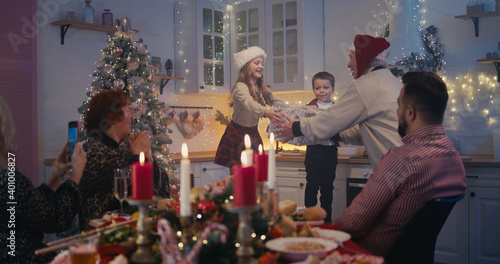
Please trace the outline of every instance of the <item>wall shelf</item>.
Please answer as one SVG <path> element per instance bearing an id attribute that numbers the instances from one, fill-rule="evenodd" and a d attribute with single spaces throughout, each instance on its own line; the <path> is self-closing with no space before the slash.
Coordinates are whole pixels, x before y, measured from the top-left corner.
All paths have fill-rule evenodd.
<path id="1" fill-rule="evenodd" d="M 171 79 L 176 80 L 183 80 L 185 79 L 180 77 L 162 76 L 153 76 L 154 79 L 161 79 L 160 94 L 162 94 L 165 86 Z"/>
<path id="2" fill-rule="evenodd" d="M 500 82 L 500 59 L 478 59 L 477 62 L 485 64 L 493 63 L 495 65 L 497 72 L 497 81 Z"/>
<path id="3" fill-rule="evenodd" d="M 500 16 L 500 11 L 494 11 L 492 12 L 488 12 L 473 14 L 469 15 L 465 15 L 455 16 L 456 19 L 467 19 L 471 18 L 474 24 L 475 30 L 475 36 L 478 37 L 479 35 L 479 18 L 489 17 L 494 16 Z"/>
<path id="4" fill-rule="evenodd" d="M 64 38 L 67 31 L 70 26 L 77 28 L 91 30 L 105 32 L 112 33 L 117 31 L 116 27 L 112 26 L 108 26 L 96 24 L 87 23 L 79 21 L 67 20 L 60 20 L 58 21 L 52 22 L 53 25 L 57 25 L 60 26 L 61 34 L 60 32 L 61 40 L 61 45 L 64 45 Z M 140 32 L 137 30 L 133 30 L 135 33 Z"/>

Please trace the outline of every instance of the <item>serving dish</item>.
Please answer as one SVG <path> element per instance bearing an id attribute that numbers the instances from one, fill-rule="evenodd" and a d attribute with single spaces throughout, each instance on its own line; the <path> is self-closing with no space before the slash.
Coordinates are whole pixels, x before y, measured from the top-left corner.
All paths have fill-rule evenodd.
<path id="1" fill-rule="evenodd" d="M 338 244 L 332 241 L 320 238 L 302 237 L 287 237 L 283 238 L 279 238 L 268 241 L 265 245 L 267 248 L 273 251 L 279 252 L 284 259 L 291 262 L 301 261 L 305 259 L 310 255 L 313 255 L 320 259 L 324 259 L 328 254 L 330 252 L 337 248 Z M 323 245 L 323 249 L 311 250 L 291 250 L 286 248 L 288 247 L 303 242 L 315 243 Z"/>
<path id="2" fill-rule="evenodd" d="M 326 229 L 322 229 L 318 227 L 315 227 L 311 229 L 311 231 L 315 237 L 331 240 L 337 242 L 344 242 L 350 240 L 351 236 L 351 235 L 347 233 L 342 231 Z"/>

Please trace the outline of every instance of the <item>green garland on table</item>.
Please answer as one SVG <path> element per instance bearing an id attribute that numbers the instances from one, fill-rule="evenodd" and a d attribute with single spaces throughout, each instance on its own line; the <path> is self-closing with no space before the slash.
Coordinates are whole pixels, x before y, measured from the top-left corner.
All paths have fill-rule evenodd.
<path id="1" fill-rule="evenodd" d="M 226 226 L 228 230 L 227 242 L 223 244 L 220 241 L 221 231 L 215 229 L 207 238 L 207 243 L 202 246 L 198 255 L 198 264 L 211 263 L 218 263 L 225 264 L 236 263 L 238 259 L 236 255 L 237 232 L 239 224 L 238 219 L 238 214 L 226 211 L 223 205 L 230 201 L 233 191 L 233 186 L 231 181 L 224 189 L 222 193 L 215 193 L 209 198 L 202 200 L 198 200 L 198 203 L 194 203 L 192 207 L 193 222 L 184 231 L 181 225 L 180 220 L 177 213 L 173 210 L 162 212 L 150 209 L 149 216 L 155 216 L 164 218 L 169 221 L 174 233 L 178 231 L 187 232 L 187 237 L 191 238 L 199 236 L 210 223 L 217 222 Z M 256 235 L 252 244 L 255 252 L 254 257 L 257 259 L 263 254 L 268 251 L 265 246 L 265 242 L 273 237 L 268 234 L 268 221 L 263 215 L 262 211 L 252 214 L 252 226 Z M 101 243 L 107 244 L 112 243 L 119 243 L 126 246 L 132 241 L 122 234 L 117 234 L 114 232 L 101 238 Z M 176 186 L 172 190 L 172 198 L 177 201 L 172 207 L 174 208 L 178 207 L 178 195 Z M 138 209 L 133 206 L 129 206 L 124 209 L 124 213 L 132 213 Z M 152 236 L 156 244 L 159 244 L 159 237 L 155 232 Z M 135 230 L 128 229 L 116 232 L 129 232 L 131 235 Z M 196 241 L 191 240 L 192 244 L 184 247 L 185 249 L 194 245 Z M 182 242 L 181 237 L 176 237 L 177 242 Z M 264 241 L 260 238 L 263 236 L 267 237 Z M 154 249 L 159 249 L 158 245 L 154 245 Z"/>
<path id="2" fill-rule="evenodd" d="M 410 71 L 427 71 L 436 72 L 441 70 L 445 64 L 444 57 L 444 52 L 441 44 L 435 35 L 439 30 L 434 26 L 432 25 L 427 28 L 421 32 L 422 39 L 427 53 L 422 55 L 417 52 L 411 52 L 409 56 L 404 56 L 401 60 L 396 62 L 391 70 L 392 73 L 397 77 L 402 76 L 405 72 Z"/>

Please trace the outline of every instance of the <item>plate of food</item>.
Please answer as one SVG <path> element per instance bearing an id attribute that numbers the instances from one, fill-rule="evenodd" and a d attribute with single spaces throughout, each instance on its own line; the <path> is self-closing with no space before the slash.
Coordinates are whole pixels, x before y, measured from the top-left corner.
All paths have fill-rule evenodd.
<path id="1" fill-rule="evenodd" d="M 351 239 L 351 235 L 345 232 L 339 231 L 338 230 L 322 229 L 318 227 L 315 227 L 311 229 L 311 231 L 314 237 L 330 240 L 337 242 L 344 242 Z"/>
<path id="2" fill-rule="evenodd" d="M 338 245 L 334 242 L 329 240 L 319 238 L 303 237 L 286 237 L 269 240 L 265 245 L 269 250 L 279 252 L 284 259 L 292 262 L 301 261 L 305 259 L 310 255 L 315 256 L 320 259 L 324 259 L 327 255 L 330 252 L 337 248 Z"/>

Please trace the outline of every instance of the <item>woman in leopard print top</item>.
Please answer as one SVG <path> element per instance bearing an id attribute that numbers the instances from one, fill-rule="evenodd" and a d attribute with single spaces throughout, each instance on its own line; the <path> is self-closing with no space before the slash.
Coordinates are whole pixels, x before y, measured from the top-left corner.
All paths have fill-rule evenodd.
<path id="1" fill-rule="evenodd" d="M 82 231 L 87 229 L 90 220 L 99 217 L 102 213 L 120 208 L 118 200 L 114 197 L 113 190 L 114 186 L 113 177 L 113 168 L 124 168 L 129 171 L 132 163 L 137 162 L 140 152 L 144 152 L 148 160 L 153 162 L 154 195 L 165 197 L 169 197 L 169 183 L 168 176 L 165 170 L 160 168 L 154 160 L 151 153 L 149 137 L 145 131 L 131 135 L 130 126 L 131 116 L 128 104 L 130 95 L 124 91 L 110 90 L 95 95 L 90 102 L 88 111 L 85 116 L 84 125 L 89 137 L 88 142 L 84 143 L 83 147 L 87 154 L 88 161 L 84 171 L 84 175 L 79 186 L 81 194 L 80 227 Z M 130 189 L 130 172 L 129 177 L 129 191 Z"/>
<path id="2" fill-rule="evenodd" d="M 46 247 L 43 243 L 43 233 L 53 233 L 65 231 L 71 227 L 72 220 L 78 212 L 79 204 L 79 198 L 78 187 L 86 161 L 85 153 L 79 143 L 75 146 L 71 163 L 67 162 L 68 142 L 62 149 L 56 159 L 53 171 L 47 182 L 35 188 L 30 180 L 14 167 L 18 161 L 14 153 L 14 140 L 15 128 L 10 111 L 2 97 L 0 97 L 0 221 L 0 263 L 21 263 L 25 264 L 32 263 L 49 263 L 55 256 L 55 252 L 38 256 L 34 254 L 35 250 Z M 72 167 L 71 176 L 67 174 Z"/>

